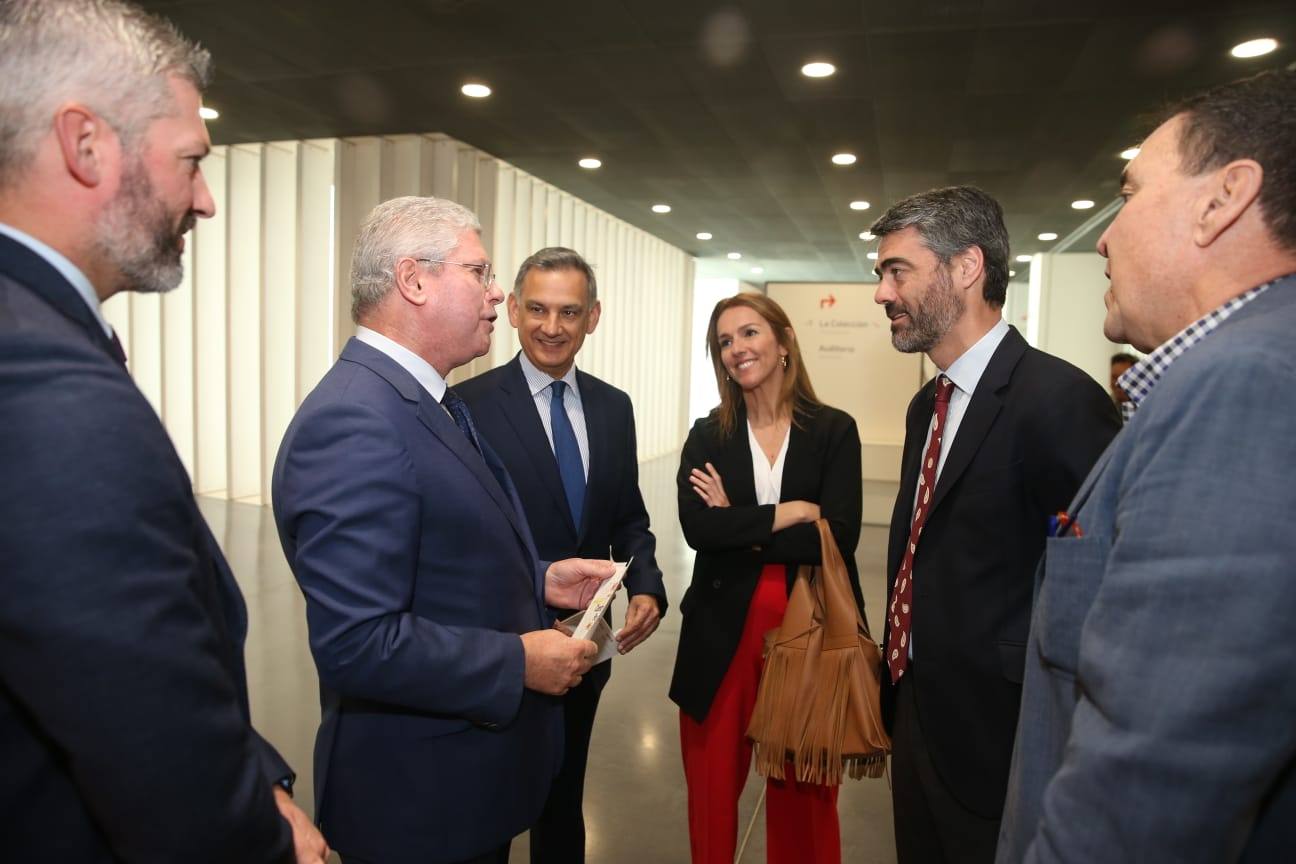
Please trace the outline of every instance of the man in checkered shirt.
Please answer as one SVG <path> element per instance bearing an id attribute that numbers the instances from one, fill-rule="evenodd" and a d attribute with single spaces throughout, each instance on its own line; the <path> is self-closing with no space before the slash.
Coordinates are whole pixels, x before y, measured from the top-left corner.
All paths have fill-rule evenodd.
<path id="1" fill-rule="evenodd" d="M 1289 526 L 1296 500 L 1296 147 L 1296 72 L 1287 69 L 1225 85 L 1184 102 L 1152 134 L 1121 176 L 1124 206 L 1097 245 L 1110 264 L 1105 333 L 1113 341 L 1130 343 L 1148 355 L 1119 379 L 1134 408 L 1128 423 L 1096 465 L 1068 511 L 1068 527 L 1049 540 L 1039 569 L 1020 720 L 997 861 L 1176 862 L 1291 861 L 1296 840 L 1296 533 Z"/>

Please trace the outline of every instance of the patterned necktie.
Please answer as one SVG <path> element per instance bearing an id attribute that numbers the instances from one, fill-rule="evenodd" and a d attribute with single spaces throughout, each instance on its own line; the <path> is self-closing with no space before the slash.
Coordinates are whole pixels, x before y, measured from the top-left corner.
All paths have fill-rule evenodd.
<path id="1" fill-rule="evenodd" d="M 573 521 L 578 533 L 581 525 L 586 483 L 583 465 L 575 433 L 564 406 L 565 382 L 557 379 L 551 384 L 550 417 L 554 451 L 560 476 L 563 484 Z"/>
<path id="2" fill-rule="evenodd" d="M 942 375 L 937 380 L 934 412 L 931 429 L 930 442 L 924 455 L 918 485 L 917 500 L 912 520 L 911 530 L 896 579 L 888 614 L 889 648 L 888 665 L 892 682 L 897 683 L 907 667 L 913 591 L 913 561 L 919 539 L 927 517 L 941 451 L 941 445 L 953 384 L 946 376 Z"/>
<path id="3" fill-rule="evenodd" d="M 476 430 L 467 407 L 463 400 L 452 390 L 447 388 L 441 404 L 448 410 L 457 426 L 469 441 L 481 453 L 481 447 Z"/>

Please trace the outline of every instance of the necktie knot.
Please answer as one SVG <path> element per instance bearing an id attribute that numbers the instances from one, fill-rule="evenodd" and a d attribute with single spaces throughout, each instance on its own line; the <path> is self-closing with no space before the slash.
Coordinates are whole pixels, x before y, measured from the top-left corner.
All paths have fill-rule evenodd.
<path id="1" fill-rule="evenodd" d="M 943 374 L 938 377 L 936 389 L 935 400 L 938 403 L 949 403 L 954 387 L 953 381 Z"/>
<path id="2" fill-rule="evenodd" d="M 561 380 L 556 380 L 551 383 L 552 393 L 552 398 L 561 404 L 565 394 L 566 382 Z"/>

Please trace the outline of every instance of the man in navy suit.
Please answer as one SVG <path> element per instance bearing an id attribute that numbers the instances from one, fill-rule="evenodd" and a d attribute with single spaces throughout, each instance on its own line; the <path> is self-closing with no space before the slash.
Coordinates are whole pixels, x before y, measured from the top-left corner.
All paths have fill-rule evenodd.
<path id="1" fill-rule="evenodd" d="M 594 332 L 601 313 L 594 271 L 575 250 L 553 246 L 536 252 L 522 263 L 507 302 L 510 323 L 517 329 L 522 349 L 512 361 L 455 387 L 471 408 L 478 427 L 510 471 L 542 558 L 599 557 L 610 554 L 618 560 L 634 559 L 625 581 L 630 596 L 624 625 L 616 635 L 620 653 L 627 653 L 654 632 L 667 604 L 648 517 L 639 488 L 633 409 L 628 394 L 574 367 L 585 336 Z M 594 667 L 582 683 L 564 697 L 565 747 L 564 761 L 539 821 L 530 830 L 532 864 L 577 864 L 584 861 L 585 831 L 582 802 L 587 753 L 600 694 L 610 675 L 610 659 Z M 554 610 L 561 619 L 572 610 Z"/>
<path id="2" fill-rule="evenodd" d="M 128 375 L 121 344 L 101 313 L 100 302 L 123 290 L 167 292 L 180 283 L 183 234 L 215 208 L 199 166 L 211 145 L 198 111 L 211 59 L 167 23 L 112 0 L 15 0 L 0 6 L 0 855 L 12 861 L 292 862 L 322 862 L 329 854 L 323 839 L 289 796 L 293 771 L 250 725 L 243 651 L 247 615 L 236 583 L 193 498 L 190 479 L 155 413 Z"/>
<path id="3" fill-rule="evenodd" d="M 274 510 L 283 547 L 306 599 L 310 643 L 321 681 L 323 717 L 316 744 L 317 816 L 346 863 L 387 864 L 447 862 L 506 862 L 511 838 L 530 827 L 540 812 L 562 758 L 561 695 L 580 684 L 596 653 L 595 643 L 561 634 L 545 607 L 583 608 L 613 568 L 608 560 L 540 562 L 509 475 L 445 379 L 453 369 L 486 352 L 501 299 L 474 214 L 442 199 L 405 197 L 381 203 L 366 219 L 355 244 L 351 275 L 356 336 L 301 406 L 282 442 L 273 477 Z"/>

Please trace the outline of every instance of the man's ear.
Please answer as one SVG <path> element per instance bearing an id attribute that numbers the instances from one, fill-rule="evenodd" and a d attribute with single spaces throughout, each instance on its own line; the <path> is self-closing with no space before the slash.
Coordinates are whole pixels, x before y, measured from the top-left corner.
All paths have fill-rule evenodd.
<path id="1" fill-rule="evenodd" d="M 68 103 L 58 108 L 54 121 L 54 131 L 68 173 L 84 186 L 94 187 L 104 183 L 114 166 L 120 163 L 120 142 L 116 133 L 103 118 L 87 107 L 76 103 Z"/>
<path id="2" fill-rule="evenodd" d="M 418 263 L 412 258 L 406 257 L 398 260 L 395 269 L 396 288 L 404 300 L 412 305 L 421 306 L 426 304 L 430 298 L 428 292 L 420 282 L 418 270 Z"/>
<path id="3" fill-rule="evenodd" d="M 974 244 L 953 256 L 950 263 L 951 274 L 955 287 L 964 290 L 973 287 L 984 273 L 985 266 L 984 253 L 980 246 Z"/>
<path id="4" fill-rule="evenodd" d="M 594 303 L 590 313 L 586 329 L 586 335 L 593 334 L 601 317 L 601 302 L 596 300 Z"/>
<path id="5" fill-rule="evenodd" d="M 1257 201 L 1263 182 L 1263 168 L 1258 162 L 1248 159 L 1240 159 L 1223 166 L 1214 173 L 1205 191 L 1195 204 L 1193 228 L 1193 240 L 1200 247 L 1209 246 L 1240 218 Z"/>

